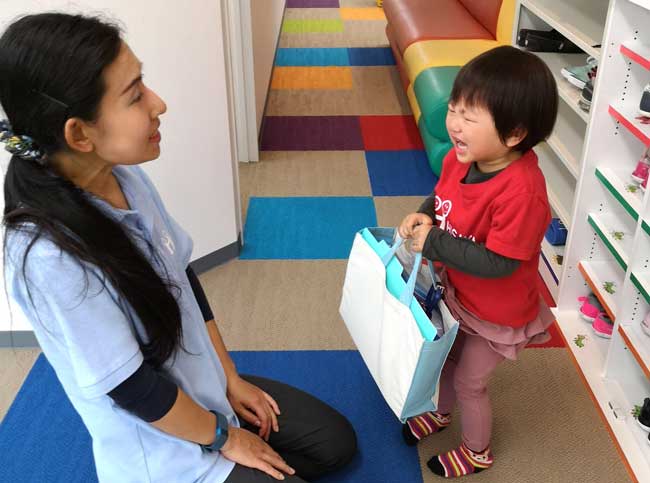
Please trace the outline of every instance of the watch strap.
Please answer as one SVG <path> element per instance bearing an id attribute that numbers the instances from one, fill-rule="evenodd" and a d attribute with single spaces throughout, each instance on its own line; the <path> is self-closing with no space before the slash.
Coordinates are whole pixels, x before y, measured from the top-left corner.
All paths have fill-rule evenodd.
<path id="1" fill-rule="evenodd" d="M 219 412 L 212 410 L 209 411 L 217 417 L 217 423 L 215 431 L 215 438 L 213 442 L 208 445 L 200 445 L 204 451 L 213 452 L 219 451 L 225 444 L 228 438 L 228 427 L 229 427 L 227 418 Z"/>

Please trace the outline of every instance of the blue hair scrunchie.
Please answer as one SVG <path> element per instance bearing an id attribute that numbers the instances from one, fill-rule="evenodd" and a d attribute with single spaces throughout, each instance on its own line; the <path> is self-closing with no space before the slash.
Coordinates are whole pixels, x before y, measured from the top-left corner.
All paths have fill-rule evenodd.
<path id="1" fill-rule="evenodd" d="M 24 135 L 16 135 L 12 130 L 10 123 L 6 120 L 0 120 L 0 142 L 6 143 L 5 150 L 12 154 L 29 161 L 33 161 L 41 164 L 45 164 L 45 155 L 36 145 L 35 141 L 31 137 Z"/>

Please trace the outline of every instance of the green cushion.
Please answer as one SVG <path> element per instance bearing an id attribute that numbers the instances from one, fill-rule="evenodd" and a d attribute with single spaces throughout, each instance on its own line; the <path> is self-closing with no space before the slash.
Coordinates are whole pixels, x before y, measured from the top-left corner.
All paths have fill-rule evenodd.
<path id="1" fill-rule="evenodd" d="M 449 141 L 448 135 L 445 124 L 446 117 L 449 98 L 455 78 L 460 68 L 459 66 L 451 66 L 449 67 L 431 67 L 421 72 L 416 79 L 414 85 L 414 92 L 419 104 L 426 127 L 430 135 L 438 139 L 445 141 Z"/>
<path id="2" fill-rule="evenodd" d="M 448 140 L 442 140 L 431 135 L 426 126 L 424 121 L 424 117 L 421 117 L 418 125 L 422 138 L 424 142 L 427 155 L 430 166 L 435 175 L 439 177 L 442 169 L 442 160 L 452 147 L 452 143 Z"/>

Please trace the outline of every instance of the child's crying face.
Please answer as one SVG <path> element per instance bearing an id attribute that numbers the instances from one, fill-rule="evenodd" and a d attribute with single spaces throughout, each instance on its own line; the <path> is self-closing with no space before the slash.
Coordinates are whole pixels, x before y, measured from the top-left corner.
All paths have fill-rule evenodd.
<path id="1" fill-rule="evenodd" d="M 493 117 L 487 109 L 479 105 L 467 105 L 462 100 L 448 105 L 448 111 L 446 121 L 446 126 L 458 160 L 463 163 L 476 162 L 485 167 L 502 162 L 512 152 L 512 148 L 520 142 L 521 136 L 511 136 L 503 143 L 495 126 Z"/>

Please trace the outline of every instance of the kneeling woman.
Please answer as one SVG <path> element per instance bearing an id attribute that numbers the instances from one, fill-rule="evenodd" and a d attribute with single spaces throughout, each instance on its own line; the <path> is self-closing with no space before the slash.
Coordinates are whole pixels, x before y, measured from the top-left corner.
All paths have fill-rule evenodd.
<path id="1" fill-rule="evenodd" d="M 121 37 L 118 28 L 95 18 L 57 14 L 26 16 L 12 24 L 0 38 L 0 102 L 9 119 L 0 123 L 0 139 L 13 154 L 5 180 L 5 256 L 7 285 L 14 303 L 19 304 L 31 322 L 39 342 L 67 394 L 91 434 L 98 477 L 101 482 L 260 482 L 274 479 L 298 482 L 312 479 L 348 464 L 356 450 L 355 434 L 345 417 L 311 396 L 289 386 L 261 378 L 239 376 L 226 349 L 196 277 L 188 266 L 193 242 L 167 212 L 154 186 L 139 165 L 160 155 L 159 117 L 167 110 L 164 102 L 142 82 L 141 64 Z"/>

